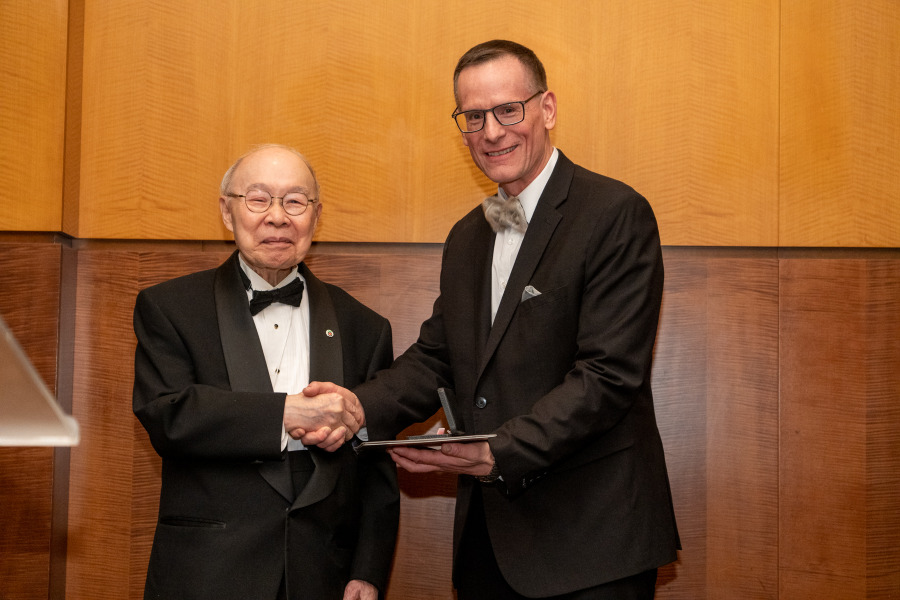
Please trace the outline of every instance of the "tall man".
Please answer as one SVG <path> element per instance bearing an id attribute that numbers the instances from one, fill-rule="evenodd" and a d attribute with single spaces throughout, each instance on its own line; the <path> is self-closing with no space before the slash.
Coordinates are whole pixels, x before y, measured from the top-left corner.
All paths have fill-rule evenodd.
<path id="1" fill-rule="evenodd" d="M 301 392 L 315 378 L 355 387 L 392 362 L 391 324 L 340 289 L 317 279 L 303 263 L 322 209 L 315 175 L 305 159 L 292 148 L 267 144 L 238 159 L 223 178 L 219 203 L 224 224 L 233 233 L 238 250 L 220 267 L 168 281 L 140 292 L 133 323 L 137 339 L 133 409 L 163 461 L 159 516 L 146 581 L 145 598 L 173 600 L 309 600 L 374 600 L 387 582 L 397 531 L 399 503 L 395 466 L 387 456 L 357 456 L 343 442 L 358 431 L 362 410 L 333 393 L 306 398 Z M 287 430 L 310 445 L 289 438 Z"/>
<path id="2" fill-rule="evenodd" d="M 477 167 L 499 187 L 497 196 L 461 219 L 452 229 L 444 245 L 439 296 L 419 338 L 389 369 L 354 390 L 363 405 L 371 438 L 390 438 L 409 423 L 425 420 L 439 408 L 436 387 L 452 387 L 465 433 L 496 433 L 489 442 L 444 445 L 442 451 L 402 448 L 390 451 L 398 465 L 415 472 L 442 471 L 459 474 L 454 535 L 454 580 L 460 600 L 490 598 L 641 599 L 654 597 L 657 567 L 673 561 L 679 544 L 660 435 L 655 420 L 650 381 L 652 356 L 663 287 L 663 267 L 657 226 L 649 203 L 629 186 L 578 167 L 552 146 L 549 133 L 557 119 L 557 99 L 548 89 L 543 66 L 531 50 L 510 41 L 490 41 L 472 48 L 459 60 L 454 76 L 456 107 L 453 117 Z"/>

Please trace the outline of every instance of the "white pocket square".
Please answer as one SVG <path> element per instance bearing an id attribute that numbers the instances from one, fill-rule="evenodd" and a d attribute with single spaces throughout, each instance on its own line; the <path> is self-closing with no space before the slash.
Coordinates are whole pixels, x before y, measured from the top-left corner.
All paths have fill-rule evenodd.
<path id="1" fill-rule="evenodd" d="M 523 291 L 520 302 L 523 302 L 531 298 L 541 295 L 541 292 L 539 291 L 531 285 L 527 285 Z"/>

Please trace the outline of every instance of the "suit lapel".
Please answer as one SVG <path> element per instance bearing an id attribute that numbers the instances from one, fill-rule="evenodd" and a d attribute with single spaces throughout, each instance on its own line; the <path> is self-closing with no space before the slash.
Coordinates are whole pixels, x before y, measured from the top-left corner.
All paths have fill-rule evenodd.
<path id="1" fill-rule="evenodd" d="M 473 298 L 475 303 L 474 319 L 476 320 L 475 327 L 475 347 L 478 353 L 479 365 L 484 355 L 491 329 L 492 269 L 492 258 L 496 235 L 490 228 L 486 220 L 482 219 L 486 233 L 477 237 L 479 245 L 483 242 L 483 248 L 473 248 L 471 255 L 475 261 L 471 267 L 475 277 L 475 288 L 470 294 L 466 294 L 464 298 Z"/>
<path id="2" fill-rule="evenodd" d="M 342 385 L 344 381 L 342 349 L 342 340 L 336 311 L 326 287 L 302 262 L 298 268 L 305 279 L 310 309 L 309 341 L 310 345 L 310 381 L 329 381 Z M 315 448 L 308 448 L 315 467 L 311 478 L 293 504 L 294 509 L 310 505 L 324 498 L 332 492 L 340 472 L 340 452 L 329 453 Z"/>
<path id="3" fill-rule="evenodd" d="M 485 349 L 480 361 L 478 375 L 478 379 L 496 350 L 512 319 L 521 300 L 521 292 L 531 279 L 561 218 L 558 208 L 561 203 L 565 201 L 574 173 L 574 165 L 560 152 L 556 167 L 546 185 L 525 235 L 506 288 L 486 341 Z"/>
<path id="4" fill-rule="evenodd" d="M 220 337 L 231 387 L 233 391 L 251 392 L 272 391 L 271 383 L 265 359 L 256 328 L 249 311 L 246 293 L 238 273 L 237 251 L 217 271 L 215 281 L 215 298 Z"/>
<path id="5" fill-rule="evenodd" d="M 306 281 L 306 286 L 310 309 L 310 381 L 329 381 L 342 384 L 343 380 L 342 339 L 336 311 L 326 286 L 301 262 L 300 271 Z"/>
<path id="6" fill-rule="evenodd" d="M 238 272 L 239 267 L 237 250 L 217 271 L 215 282 L 215 297 L 220 336 L 232 391 L 253 392 L 272 392 L 271 382 L 257 331 L 250 312 L 245 290 Z M 278 492 L 290 502 L 294 498 L 290 469 L 286 460 L 261 462 L 258 467 L 261 476 Z"/>

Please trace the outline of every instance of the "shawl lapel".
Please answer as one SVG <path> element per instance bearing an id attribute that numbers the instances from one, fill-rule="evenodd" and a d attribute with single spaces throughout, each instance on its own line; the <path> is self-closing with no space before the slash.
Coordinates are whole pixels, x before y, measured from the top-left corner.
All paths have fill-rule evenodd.
<path id="1" fill-rule="evenodd" d="M 342 349 L 342 340 L 336 311 L 327 288 L 319 279 L 315 277 L 305 264 L 301 263 L 298 268 L 305 279 L 310 309 L 309 341 L 310 345 L 310 381 L 330 381 L 342 385 L 344 381 Z M 341 471 L 341 457 L 344 449 L 331 453 L 312 447 L 308 449 L 315 465 L 315 469 L 310 480 L 293 503 L 292 509 L 308 506 L 323 499 L 333 491 Z"/>
<path id="2" fill-rule="evenodd" d="M 271 392 L 272 388 L 265 359 L 256 328 L 251 316 L 245 290 L 238 273 L 238 254 L 237 250 L 217 271 L 215 279 L 215 299 L 220 337 L 232 391 L 249 392 Z"/>
<path id="3" fill-rule="evenodd" d="M 239 274 L 238 250 L 217 270 L 215 281 L 215 298 L 219 329 L 231 390 L 239 392 L 273 392 L 262 347 L 250 312 L 245 290 Z M 277 491 L 289 501 L 293 500 L 293 485 L 288 461 L 262 461 L 258 466 L 261 476 Z"/>
<path id="4" fill-rule="evenodd" d="M 532 277 L 562 216 L 557 209 L 565 200 L 574 174 L 574 164 L 560 152 L 557 164 L 540 198 L 532 220 L 529 224 L 511 273 L 510 278 L 485 344 L 485 348 L 480 360 L 477 379 L 480 379 L 488 363 L 495 352 L 512 319 L 521 300 L 520 295 Z"/>

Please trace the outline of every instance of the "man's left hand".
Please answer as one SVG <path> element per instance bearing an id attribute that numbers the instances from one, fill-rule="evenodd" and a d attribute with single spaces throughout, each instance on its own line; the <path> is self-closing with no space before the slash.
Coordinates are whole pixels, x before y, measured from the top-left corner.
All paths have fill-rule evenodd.
<path id="1" fill-rule="evenodd" d="M 443 443 L 440 450 L 422 449 L 407 447 L 394 447 L 389 450 L 390 455 L 398 466 L 410 472 L 417 473 L 440 472 L 478 476 L 484 476 L 489 474 L 494 464 L 494 458 L 487 442 L 475 442 L 471 443 Z"/>

